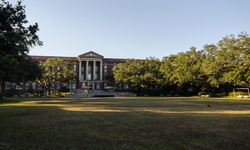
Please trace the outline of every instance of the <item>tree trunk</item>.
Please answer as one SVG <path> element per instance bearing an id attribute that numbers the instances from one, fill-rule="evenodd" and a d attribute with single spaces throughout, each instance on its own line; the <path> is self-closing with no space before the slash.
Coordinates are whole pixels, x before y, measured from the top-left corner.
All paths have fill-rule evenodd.
<path id="1" fill-rule="evenodd" d="M 0 87 L 1 92 L 2 94 L 5 93 L 5 89 L 4 86 L 5 84 L 4 83 L 6 82 L 2 81 Z"/>
<path id="2" fill-rule="evenodd" d="M 46 91 L 46 95 L 49 96 L 50 96 L 51 90 L 51 86 L 47 86 Z"/>

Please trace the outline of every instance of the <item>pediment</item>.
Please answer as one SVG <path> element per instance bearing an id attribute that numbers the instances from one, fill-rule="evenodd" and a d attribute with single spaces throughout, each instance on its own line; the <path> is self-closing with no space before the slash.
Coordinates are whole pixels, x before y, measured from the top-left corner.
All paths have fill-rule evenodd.
<path id="1" fill-rule="evenodd" d="M 88 52 L 80 55 L 77 57 L 84 58 L 103 58 L 103 56 L 99 54 L 92 51 L 90 51 Z"/>

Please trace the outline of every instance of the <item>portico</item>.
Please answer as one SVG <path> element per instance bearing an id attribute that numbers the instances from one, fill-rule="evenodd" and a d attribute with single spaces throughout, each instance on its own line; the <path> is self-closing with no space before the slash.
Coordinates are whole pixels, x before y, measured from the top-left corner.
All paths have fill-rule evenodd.
<path id="1" fill-rule="evenodd" d="M 103 63 L 103 56 L 91 51 L 89 52 L 88 52 L 78 56 L 79 58 L 79 80 L 80 84 L 79 87 L 83 89 L 86 88 L 90 89 L 91 90 L 100 90 L 103 85 Z"/>

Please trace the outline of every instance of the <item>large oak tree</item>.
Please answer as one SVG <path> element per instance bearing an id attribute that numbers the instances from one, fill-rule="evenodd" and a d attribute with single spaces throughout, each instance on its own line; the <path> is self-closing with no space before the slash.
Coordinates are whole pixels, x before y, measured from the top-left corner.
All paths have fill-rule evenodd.
<path id="1" fill-rule="evenodd" d="M 131 84 L 132 86 L 137 88 L 146 90 L 147 89 L 152 89 L 158 87 L 161 83 L 162 79 L 161 75 L 159 71 L 160 64 L 160 60 L 155 58 L 148 58 L 145 60 L 140 60 L 130 59 L 128 60 L 124 63 L 117 64 L 113 69 L 114 76 L 116 83 L 122 82 Z"/>
<path id="2" fill-rule="evenodd" d="M 33 80 L 39 76 L 41 72 L 38 63 L 33 60 L 29 58 L 28 54 L 31 48 L 37 45 L 41 46 L 42 44 L 38 37 L 37 33 L 39 29 L 37 22 L 33 25 L 27 25 L 28 21 L 25 14 L 25 6 L 23 6 L 21 1 L 18 1 L 15 6 L 4 0 L 1 0 L 0 5 L 0 69 L 0 82 L 1 90 L 5 82 L 17 82 Z"/>
<path id="3" fill-rule="evenodd" d="M 169 57 L 165 57 L 162 62 L 161 65 L 160 70 L 163 75 L 165 84 L 168 85 L 174 84 L 182 88 L 182 90 L 190 92 L 195 91 L 205 86 L 206 84 L 206 76 L 205 76 L 200 68 L 205 57 L 205 55 L 203 55 L 201 51 L 197 51 L 196 48 L 192 47 L 189 51 L 185 52 L 178 53 L 177 55 L 170 55 Z"/>
<path id="4" fill-rule="evenodd" d="M 68 60 L 64 60 L 59 58 L 49 58 L 41 66 L 43 70 L 42 76 L 37 80 L 37 83 L 42 87 L 46 89 L 47 96 L 48 94 L 49 96 L 51 92 L 51 88 L 54 84 L 59 82 L 61 84 L 66 83 L 64 84 L 73 83 L 76 81 L 76 73 L 72 62 Z"/>
<path id="5" fill-rule="evenodd" d="M 209 78 L 209 82 L 213 85 L 220 86 L 218 85 L 228 83 L 237 86 L 244 84 L 247 86 L 250 84 L 250 38 L 248 34 L 244 32 L 241 33 L 237 36 L 233 35 L 227 36 L 223 38 L 216 45 L 212 44 L 204 46 L 204 51 L 206 55 L 206 59 L 205 60 L 202 68 Z"/>

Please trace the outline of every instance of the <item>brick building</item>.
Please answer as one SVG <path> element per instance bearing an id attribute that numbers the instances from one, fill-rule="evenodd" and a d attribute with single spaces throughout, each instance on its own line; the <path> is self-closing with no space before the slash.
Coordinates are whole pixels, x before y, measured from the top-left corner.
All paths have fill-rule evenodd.
<path id="1" fill-rule="evenodd" d="M 49 56 L 30 56 L 31 58 L 36 60 L 41 64 L 50 58 L 59 58 L 72 61 L 73 62 L 76 75 L 79 80 L 75 83 L 71 83 L 69 88 L 76 89 L 84 89 L 88 88 L 90 90 L 102 90 L 108 88 L 106 87 L 115 86 L 120 89 L 125 89 L 129 87 L 127 85 L 117 84 L 119 85 L 114 85 L 114 83 L 109 81 L 109 77 L 113 77 L 113 73 L 112 68 L 118 63 L 122 63 L 126 61 L 126 59 L 106 58 L 103 56 L 99 54 L 92 51 L 89 51 L 89 52 L 82 54 L 77 57 L 71 57 Z M 33 82 L 24 82 L 20 84 L 22 85 L 17 85 L 14 83 L 10 83 L 6 82 L 5 90 L 16 89 L 24 91 L 31 89 L 35 91 L 40 91 L 45 90 L 42 87 L 37 84 Z M 52 86 L 52 90 L 57 90 L 61 88 L 63 86 L 59 83 L 56 83 L 56 84 Z"/>

